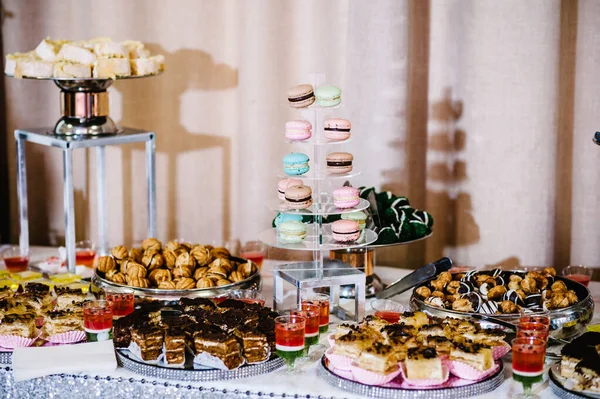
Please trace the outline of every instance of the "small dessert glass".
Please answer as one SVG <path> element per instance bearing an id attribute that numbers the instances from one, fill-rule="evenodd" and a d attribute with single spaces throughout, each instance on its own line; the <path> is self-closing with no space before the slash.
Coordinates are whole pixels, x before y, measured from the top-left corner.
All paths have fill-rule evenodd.
<path id="1" fill-rule="evenodd" d="M 569 279 L 580 283 L 587 287 L 588 286 L 593 274 L 593 269 L 585 266 L 579 265 L 574 266 L 568 266 L 562 270 L 562 275 Z"/>
<path id="2" fill-rule="evenodd" d="M 319 340 L 320 307 L 321 306 L 305 303 L 294 306 L 290 308 L 290 315 L 295 316 L 301 316 L 306 318 L 305 333 L 305 353 L 308 354 L 309 348 L 310 346 L 318 344 Z"/>
<path id="3" fill-rule="evenodd" d="M 320 319 L 319 330 L 320 334 L 327 332 L 329 328 L 330 302 L 330 297 L 326 294 L 314 294 L 305 299 L 302 302 L 302 304 L 314 304 L 320 306 Z"/>
<path id="4" fill-rule="evenodd" d="M 127 315 L 133 312 L 134 308 L 134 302 L 135 298 L 133 289 L 125 288 L 121 288 L 114 291 L 110 290 L 106 290 L 105 294 L 106 301 L 112 310 L 112 315 L 115 320 L 119 318 Z"/>
<path id="5" fill-rule="evenodd" d="M 243 289 L 239 289 L 241 290 L 236 290 L 231 292 L 228 296 L 229 298 L 238 300 L 246 303 L 255 304 L 259 304 L 264 307 L 266 300 L 264 296 L 259 292 L 255 290 Z"/>
<path id="6" fill-rule="evenodd" d="M 375 311 L 375 315 L 391 323 L 398 323 L 400 316 L 405 310 L 404 306 L 394 301 L 386 299 L 379 299 L 372 302 L 371 306 Z"/>
<path id="7" fill-rule="evenodd" d="M 258 241 L 251 241 L 244 244 L 241 248 L 240 257 L 251 261 L 257 264 L 258 268 L 262 268 L 262 264 L 265 257 L 266 249 L 265 245 Z"/>
<path id="8" fill-rule="evenodd" d="M 541 323 L 545 325 L 550 326 L 550 311 L 528 312 L 526 313 L 522 311 L 520 315 L 519 323 Z"/>
<path id="9" fill-rule="evenodd" d="M 93 269 L 96 255 L 96 246 L 92 241 L 88 240 L 84 240 L 76 243 L 76 264 L 85 266 Z"/>
<path id="10" fill-rule="evenodd" d="M 19 246 L 10 246 L 3 249 L 0 253 L 0 257 L 4 262 L 6 268 L 9 272 L 14 273 L 21 272 L 27 270 L 29 263 L 29 250 L 22 251 Z"/>
<path id="11" fill-rule="evenodd" d="M 539 396 L 532 393 L 532 385 L 543 381 L 544 366 L 546 349 L 546 341 L 533 337 L 526 338 L 517 338 L 512 340 L 512 360 L 513 376 L 514 380 L 519 382 L 523 385 L 524 393 L 513 397 L 520 398 L 539 398 Z"/>
<path id="12" fill-rule="evenodd" d="M 275 319 L 275 334 L 277 355 L 285 360 L 289 371 L 293 370 L 295 361 L 304 355 L 306 317 L 291 315 L 289 316 L 280 316 Z"/>
<path id="13" fill-rule="evenodd" d="M 92 300 L 84 303 L 83 307 L 84 313 L 84 330 L 86 331 L 87 341 L 89 342 L 102 341 L 112 339 L 113 314 L 110 304 L 105 300 Z"/>
<path id="14" fill-rule="evenodd" d="M 533 337 L 543 339 L 546 343 L 548 338 L 549 332 L 549 326 L 538 322 L 527 322 L 523 323 L 519 323 L 517 326 L 516 338 L 520 338 Z"/>

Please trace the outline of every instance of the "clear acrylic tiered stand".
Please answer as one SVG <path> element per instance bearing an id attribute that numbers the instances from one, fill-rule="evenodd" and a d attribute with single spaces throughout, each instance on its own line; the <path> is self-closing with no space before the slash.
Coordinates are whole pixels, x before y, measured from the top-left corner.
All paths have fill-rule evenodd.
<path id="1" fill-rule="evenodd" d="M 360 174 L 354 170 L 346 174 L 328 174 L 324 167 L 326 155 L 324 150 L 350 141 L 329 142 L 323 135 L 323 124 L 325 119 L 334 117 L 335 111 L 342 106 L 324 108 L 314 105 L 300 110 L 303 119 L 311 122 L 313 129 L 313 136 L 304 142 L 294 144 L 312 146 L 311 170 L 304 175 L 296 176 L 288 176 L 279 172 L 279 177 L 297 177 L 313 188 L 313 205 L 307 209 L 301 210 L 287 209 L 285 204 L 277 201 L 269 204 L 270 209 L 279 213 L 305 215 L 313 217 L 313 223 L 307 225 L 307 238 L 300 244 L 287 244 L 279 241 L 277 229 L 264 230 L 258 237 L 265 245 L 291 250 L 313 251 L 313 261 L 292 263 L 277 266 L 274 271 L 274 310 L 280 309 L 284 306 L 285 292 L 284 282 L 292 285 L 296 292 L 296 302 L 301 303 L 303 292 L 310 289 L 328 288 L 330 295 L 331 312 L 344 320 L 350 319 L 357 320 L 364 316 L 365 306 L 365 273 L 342 262 L 324 259 L 324 254 L 329 251 L 365 246 L 377 240 L 377 234 L 366 228 L 359 241 L 351 243 L 340 243 L 333 240 L 329 224 L 323 224 L 323 216 L 335 215 L 368 209 L 369 201 L 363 200 L 353 209 L 339 209 L 334 206 L 331 195 L 324 188 L 324 182 L 332 180 L 342 182 Z M 353 313 L 345 309 L 339 303 L 340 286 L 351 285 L 355 290 Z M 325 74 L 312 74 L 309 78 L 311 83 L 315 88 L 325 83 Z"/>

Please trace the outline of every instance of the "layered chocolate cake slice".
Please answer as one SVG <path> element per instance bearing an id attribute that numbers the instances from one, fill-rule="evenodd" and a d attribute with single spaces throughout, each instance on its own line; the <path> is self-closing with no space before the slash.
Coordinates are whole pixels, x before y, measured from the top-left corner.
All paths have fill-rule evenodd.
<path id="1" fill-rule="evenodd" d="M 574 373 L 576 365 L 581 361 L 582 361 L 587 351 L 589 351 L 589 348 L 576 339 L 572 342 L 567 344 L 562 348 L 561 353 L 561 376 L 565 378 L 571 378 Z"/>
<path id="2" fill-rule="evenodd" d="M 222 331 L 213 331 L 207 332 L 203 331 L 194 332 L 194 347 L 196 355 L 205 352 L 220 359 L 229 370 L 234 369 L 240 366 L 244 361 L 239 343 L 233 334 L 228 334 Z"/>
<path id="3" fill-rule="evenodd" d="M 574 389 L 579 390 L 587 390 L 595 392 L 600 392 L 600 357 L 597 352 L 588 350 L 583 358 L 576 366 L 572 376 L 577 383 Z"/>
<path id="4" fill-rule="evenodd" d="M 35 322 L 35 315 L 30 313 L 26 313 L 24 314 L 9 314 L 5 315 L 0 326 L 0 335 L 15 335 L 27 338 L 32 338 L 36 336 L 37 332 Z"/>
<path id="5" fill-rule="evenodd" d="M 83 317 L 75 312 L 71 311 L 63 311 L 59 310 L 57 311 L 52 311 L 45 314 L 45 322 L 43 328 L 43 332 L 48 336 L 59 334 L 71 331 L 79 331 L 83 330 Z"/>
<path id="6" fill-rule="evenodd" d="M 243 355 L 247 362 L 248 363 L 256 363 L 264 361 L 268 359 L 271 352 L 270 346 L 266 335 L 248 326 L 243 326 L 235 329 L 234 333 L 242 345 Z"/>
<path id="7" fill-rule="evenodd" d="M 165 349 L 165 357 L 166 363 L 171 364 L 180 364 L 184 363 L 185 359 L 185 355 L 186 335 L 182 329 L 175 327 L 165 329 L 164 343 Z"/>
<path id="8" fill-rule="evenodd" d="M 179 307 L 182 312 L 186 313 L 198 310 L 210 311 L 215 310 L 216 306 L 212 300 L 205 298 L 188 298 L 182 297 L 179 301 Z"/>
<path id="9" fill-rule="evenodd" d="M 150 324 L 135 325 L 131 329 L 131 339 L 140 349 L 142 361 L 150 361 L 157 360 L 162 352 L 164 339 L 164 332 L 160 327 Z"/>
<path id="10" fill-rule="evenodd" d="M 125 348 L 129 347 L 131 340 L 131 329 L 130 331 L 131 324 L 131 320 L 126 317 L 122 317 L 113 321 L 113 343 L 116 348 Z"/>

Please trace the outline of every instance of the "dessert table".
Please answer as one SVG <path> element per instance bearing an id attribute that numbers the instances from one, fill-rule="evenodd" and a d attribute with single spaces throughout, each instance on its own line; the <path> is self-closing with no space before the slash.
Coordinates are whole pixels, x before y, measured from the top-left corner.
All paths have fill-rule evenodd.
<path id="1" fill-rule="evenodd" d="M 317 364 L 326 346 L 321 346 L 309 358 L 298 365 L 297 372 L 290 373 L 283 368 L 271 373 L 255 377 L 235 380 L 201 383 L 156 379 L 138 375 L 121 368 L 109 373 L 81 373 L 53 375 L 15 383 L 11 366 L 7 364 L 0 364 L 0 390 L 5 398 L 74 397 L 90 397 L 133 398 L 152 397 L 173 398 L 212 397 L 216 398 L 235 397 L 352 398 L 358 397 L 330 385 L 317 375 Z M 522 387 L 511 378 L 511 364 L 505 364 L 505 380 L 497 390 L 476 398 L 510 397 L 522 391 Z M 269 306 L 273 298 L 272 276 L 273 266 L 278 262 L 265 261 L 262 269 L 263 283 L 262 290 Z M 377 272 L 384 282 L 389 283 L 407 274 L 410 270 L 385 267 L 377 267 Z M 32 248 L 32 262 L 55 254 L 56 249 L 42 248 Z M 538 394 L 543 398 L 552 398 L 556 397 L 546 383 L 538 387 Z M 394 298 L 407 307 L 411 292 L 407 292 Z M 600 298 L 600 283 L 592 282 L 589 287 L 593 295 Z M 596 312 L 593 323 L 597 323 L 600 313 Z M 371 310 L 368 303 L 366 309 Z"/>

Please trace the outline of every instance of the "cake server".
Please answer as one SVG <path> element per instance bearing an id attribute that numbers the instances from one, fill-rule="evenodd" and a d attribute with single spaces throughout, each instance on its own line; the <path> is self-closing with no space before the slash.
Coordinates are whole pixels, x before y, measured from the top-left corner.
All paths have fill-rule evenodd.
<path id="1" fill-rule="evenodd" d="M 385 299 L 402 293 L 430 279 L 441 272 L 449 270 L 452 265 L 452 259 L 445 257 L 426 265 L 416 270 L 404 277 L 392 283 L 375 296 L 379 299 Z"/>

